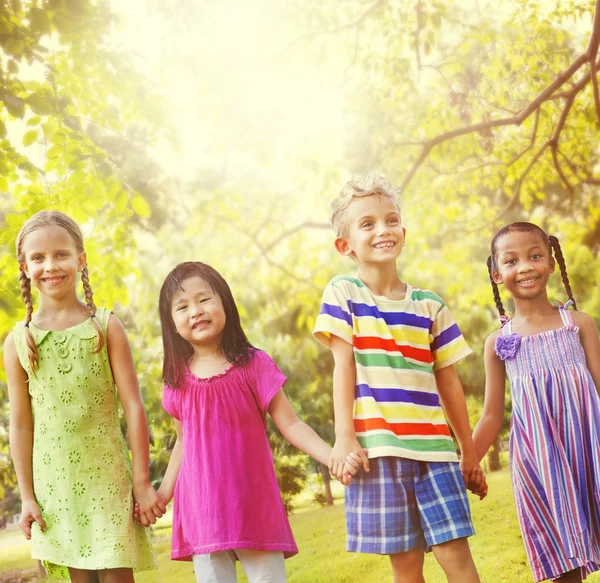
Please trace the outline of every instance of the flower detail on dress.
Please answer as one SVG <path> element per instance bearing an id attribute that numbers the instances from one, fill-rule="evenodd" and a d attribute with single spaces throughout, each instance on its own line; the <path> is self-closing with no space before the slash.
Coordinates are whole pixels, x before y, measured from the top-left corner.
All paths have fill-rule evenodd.
<path id="1" fill-rule="evenodd" d="M 511 359 L 514 358 L 519 348 L 521 340 L 521 336 L 515 332 L 511 334 L 499 336 L 496 340 L 495 346 L 495 350 L 498 356 L 503 360 Z"/>

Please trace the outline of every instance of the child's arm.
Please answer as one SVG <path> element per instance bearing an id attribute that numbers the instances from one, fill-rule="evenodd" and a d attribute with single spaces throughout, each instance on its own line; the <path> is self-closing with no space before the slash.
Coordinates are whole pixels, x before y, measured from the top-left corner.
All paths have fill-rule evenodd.
<path id="1" fill-rule="evenodd" d="M 586 362 L 596 388 L 600 395 L 600 342 L 597 329 L 594 320 L 588 315 L 582 312 L 576 312 L 572 313 L 574 324 L 580 328 L 580 335 L 581 341 L 586 357 Z"/>
<path id="2" fill-rule="evenodd" d="M 347 461 L 352 458 L 351 453 L 358 455 L 365 471 L 369 471 L 369 462 L 364 450 L 356 438 L 353 416 L 354 407 L 356 376 L 356 365 L 352 346 L 342 339 L 332 334 L 330 347 L 334 358 L 335 365 L 333 377 L 333 398 L 336 441 L 330 456 L 329 465 L 330 472 L 341 482 L 347 483 L 347 473 L 343 472 Z"/>
<path id="3" fill-rule="evenodd" d="M 497 331 L 490 335 L 486 341 L 484 351 L 484 359 L 486 378 L 484 408 L 483 413 L 473 433 L 473 440 L 478 460 L 482 459 L 498 435 L 502 426 L 504 418 L 505 384 L 505 367 L 504 363 L 495 352 L 496 339 L 501 332 Z"/>
<path id="4" fill-rule="evenodd" d="M 183 449 L 183 429 L 180 421 L 174 418 L 177 437 L 176 441 L 172 450 L 168 465 L 160 487 L 157 492 L 158 495 L 163 502 L 165 506 L 171 501 L 174 495 L 175 487 L 181 464 Z M 137 501 L 134 505 L 134 519 L 138 525 L 142 525 L 141 518 L 140 507 Z"/>
<path id="5" fill-rule="evenodd" d="M 149 480 L 149 440 L 147 419 L 140 392 L 129 343 L 124 329 L 120 321 L 112 314 L 108 322 L 107 345 L 110 363 L 127 422 L 129 441 L 132 453 L 132 477 L 134 498 L 139 504 L 141 512 L 140 520 L 145 527 L 150 523 L 154 524 L 157 517 L 161 517 L 166 510 L 165 505 L 151 486 Z"/>
<path id="6" fill-rule="evenodd" d="M 164 502 L 166 504 L 171 501 L 174 495 L 175 487 L 181 464 L 183 449 L 183 442 L 184 436 L 181 422 L 174 418 L 177 436 L 165 474 L 157 493 Z"/>
<path id="7" fill-rule="evenodd" d="M 481 479 L 483 475 L 472 439 L 464 393 L 461 382 L 453 366 L 450 365 L 435 371 L 436 382 L 442 406 L 459 444 L 461 453 L 460 466 L 466 486 L 472 481 L 482 484 L 475 492 L 484 498 L 487 488 Z"/>
<path id="8" fill-rule="evenodd" d="M 283 390 L 281 388 L 272 399 L 269 406 L 268 411 L 279 430 L 287 441 L 308 455 L 325 465 L 329 463 L 329 458 L 332 448 L 323 440 L 318 436 L 314 430 L 298 418 L 291 406 Z"/>
<path id="9" fill-rule="evenodd" d="M 42 531 L 46 528 L 40 509 L 36 501 L 33 488 L 32 454 L 33 444 L 33 419 L 30 398 L 28 390 L 28 375 L 21 365 L 17 353 L 13 336 L 11 332 L 6 339 L 4 345 L 4 361 L 7 378 L 10 407 L 10 425 L 9 432 L 11 456 L 13 461 L 18 482 L 22 503 L 22 511 L 19 525 L 27 539 L 31 539 L 31 526 L 34 521 L 40 526 Z"/>

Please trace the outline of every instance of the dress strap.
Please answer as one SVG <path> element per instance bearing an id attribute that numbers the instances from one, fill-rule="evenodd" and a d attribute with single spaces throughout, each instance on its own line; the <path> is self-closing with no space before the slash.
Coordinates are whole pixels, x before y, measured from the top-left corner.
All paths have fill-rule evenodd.
<path id="1" fill-rule="evenodd" d="M 564 325 L 566 326 L 573 325 L 573 321 L 571 312 L 565 307 L 561 306 L 559 306 L 559 312 Z"/>
<path id="2" fill-rule="evenodd" d="M 503 336 L 510 335 L 512 332 L 512 319 L 508 319 L 503 325 L 501 329 L 502 330 L 502 334 Z"/>

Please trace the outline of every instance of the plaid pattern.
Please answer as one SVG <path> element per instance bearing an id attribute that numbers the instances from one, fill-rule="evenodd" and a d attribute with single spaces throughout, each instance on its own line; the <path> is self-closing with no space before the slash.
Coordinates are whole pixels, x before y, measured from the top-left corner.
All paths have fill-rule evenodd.
<path id="1" fill-rule="evenodd" d="M 390 554 L 404 552 L 421 547 L 427 547 L 474 534 L 466 491 L 458 464 L 453 462 L 427 462 L 395 457 L 383 457 L 370 460 L 370 472 L 360 472 L 353 479 L 351 486 L 345 490 L 345 506 L 347 533 L 347 551 L 380 554 Z"/>

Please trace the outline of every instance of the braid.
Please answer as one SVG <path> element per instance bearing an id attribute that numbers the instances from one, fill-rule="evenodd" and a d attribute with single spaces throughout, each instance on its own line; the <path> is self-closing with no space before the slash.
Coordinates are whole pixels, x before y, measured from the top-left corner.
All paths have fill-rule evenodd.
<path id="1" fill-rule="evenodd" d="M 493 259 L 491 255 L 487 258 L 487 264 L 489 276 L 493 291 L 495 304 L 500 316 L 505 316 L 505 311 L 501 299 L 497 285 L 493 278 Z"/>
<path id="2" fill-rule="evenodd" d="M 93 352 L 97 353 L 103 348 L 105 340 L 104 333 L 100 324 L 95 316 L 97 309 L 93 299 L 93 294 L 89 280 L 87 265 L 85 265 L 82 270 L 81 274 L 81 278 L 84 290 L 86 302 L 90 316 L 92 319 L 92 323 L 98 334 L 96 347 Z"/>
<path id="3" fill-rule="evenodd" d="M 26 345 L 30 369 L 34 372 L 38 368 L 39 362 L 39 355 L 34 337 L 29 328 L 29 323 L 32 321 L 33 307 L 31 292 L 31 284 L 29 279 L 21 267 L 19 267 L 20 275 L 19 277 L 22 295 L 26 307 L 25 330 Z"/>
<path id="4" fill-rule="evenodd" d="M 568 298 L 572 301 L 574 309 L 577 311 L 577 306 L 574 298 L 572 292 L 569 280 L 567 273 L 565 261 L 559 241 L 557 237 L 551 235 L 549 238 L 550 245 L 551 245 L 554 252 L 555 257 L 560 269 L 562 279 Z"/>

